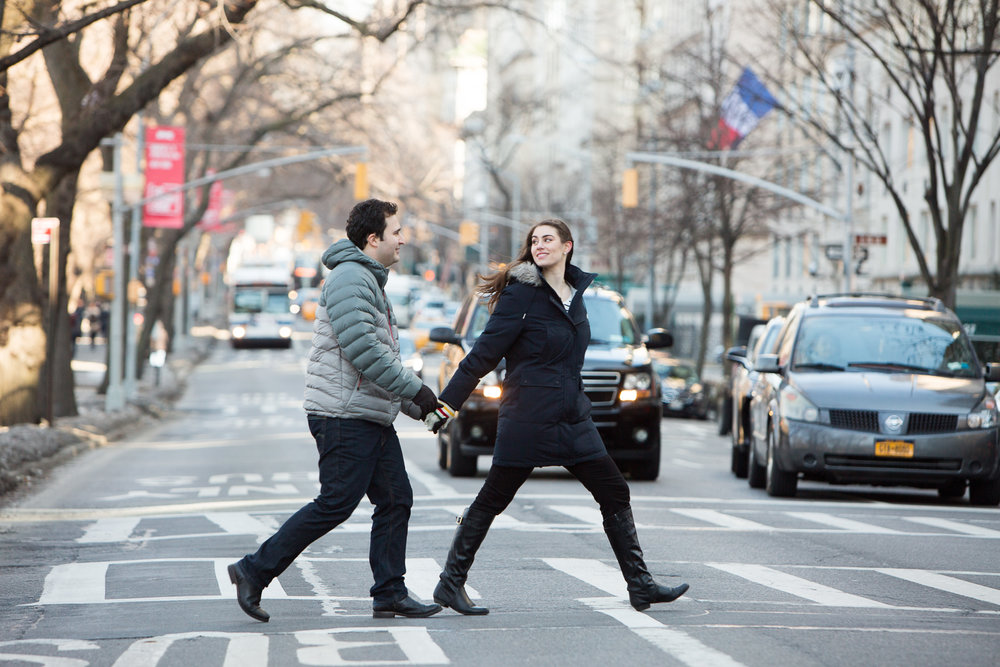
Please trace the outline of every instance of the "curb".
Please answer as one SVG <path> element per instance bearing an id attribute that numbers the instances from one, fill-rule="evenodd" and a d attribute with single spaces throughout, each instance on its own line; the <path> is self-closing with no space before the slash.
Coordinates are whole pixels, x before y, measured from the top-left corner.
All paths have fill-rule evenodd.
<path id="1" fill-rule="evenodd" d="M 209 355 L 216 341 L 213 337 L 193 338 L 190 345 L 168 364 L 168 381 L 161 386 L 141 386 L 135 395 L 123 409 L 109 412 L 91 402 L 91 406 L 80 406 L 80 415 L 57 419 L 54 426 L 30 424 L 19 424 L 0 430 L 0 503 L 8 501 L 13 492 L 30 488 L 45 473 L 84 452 L 106 446 L 158 421 L 168 414 L 173 403 L 182 395 L 188 377 L 195 367 Z M 103 396 L 98 404 L 103 407 Z"/>

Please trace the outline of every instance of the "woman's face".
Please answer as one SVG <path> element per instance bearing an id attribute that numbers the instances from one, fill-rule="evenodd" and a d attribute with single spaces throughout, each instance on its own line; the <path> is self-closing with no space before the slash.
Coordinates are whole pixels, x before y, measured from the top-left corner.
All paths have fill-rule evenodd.
<path id="1" fill-rule="evenodd" d="M 548 225 L 540 225 L 533 230 L 531 237 L 531 253 L 535 264 L 541 268 L 555 266 L 564 261 L 572 247 L 572 242 L 561 242 L 557 229 Z"/>

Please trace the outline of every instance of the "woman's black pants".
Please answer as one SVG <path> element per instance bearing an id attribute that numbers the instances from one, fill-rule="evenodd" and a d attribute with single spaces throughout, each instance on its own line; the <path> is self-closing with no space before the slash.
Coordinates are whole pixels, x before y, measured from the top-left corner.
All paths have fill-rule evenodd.
<path id="1" fill-rule="evenodd" d="M 564 467 L 578 479 L 593 496 L 599 505 L 603 517 L 607 519 L 630 507 L 630 491 L 625 479 L 610 456 L 606 454 L 604 457 Z M 492 465 L 482 488 L 470 508 L 496 516 L 503 512 L 515 496 L 518 490 L 527 479 L 534 468 Z"/>

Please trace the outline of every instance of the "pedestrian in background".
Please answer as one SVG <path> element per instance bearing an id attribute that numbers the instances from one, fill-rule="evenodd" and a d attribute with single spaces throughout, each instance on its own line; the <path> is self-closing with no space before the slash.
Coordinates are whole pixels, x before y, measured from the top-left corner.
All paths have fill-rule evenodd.
<path id="1" fill-rule="evenodd" d="M 592 420 L 590 402 L 583 390 L 581 372 L 591 330 L 582 294 L 595 278 L 572 264 L 573 242 L 571 231 L 562 220 L 548 219 L 534 225 L 515 261 L 503 269 L 482 278 L 476 293 L 487 299 L 491 315 L 482 334 L 439 396 L 441 406 L 425 420 L 436 433 L 467 399 L 481 378 L 507 359 L 492 466 L 479 493 L 460 521 L 433 597 L 436 602 L 465 615 L 488 614 L 488 608 L 473 606 L 464 587 L 473 560 L 495 517 L 504 511 L 536 466 L 563 466 L 581 482 L 600 505 L 604 528 L 625 579 L 631 605 L 641 612 L 653 603 L 674 601 L 688 589 L 687 583 L 671 588 L 656 583 L 645 566 L 631 510 L 629 486 L 607 451 Z"/>
<path id="2" fill-rule="evenodd" d="M 227 568 L 232 582 L 236 584 L 238 605 L 252 618 L 266 622 L 270 617 L 260 606 L 261 593 L 306 547 L 349 518 L 365 494 L 374 506 L 368 558 L 375 582 L 371 588 L 374 617 L 427 617 L 441 610 L 438 604 L 422 604 L 409 597 L 404 581 L 407 532 L 413 496 L 393 422 L 400 410 L 416 419 L 422 419 L 438 405 L 435 395 L 400 360 L 396 322 L 384 290 L 389 266 L 397 262 L 403 241 L 395 203 L 371 199 L 355 205 L 346 223 L 347 238 L 327 248 L 321 261 L 330 269 L 319 301 L 307 369 L 304 406 L 319 455 L 320 495 L 289 518 L 260 548 Z"/>

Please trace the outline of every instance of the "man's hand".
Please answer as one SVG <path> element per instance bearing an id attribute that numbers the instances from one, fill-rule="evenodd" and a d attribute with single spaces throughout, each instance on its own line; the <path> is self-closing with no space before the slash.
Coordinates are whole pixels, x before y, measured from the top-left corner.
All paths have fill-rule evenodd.
<path id="1" fill-rule="evenodd" d="M 428 414 L 424 420 L 428 428 L 435 434 L 448 423 L 451 419 L 455 417 L 457 413 L 452 407 L 442 401 L 438 401 L 436 409 Z"/>
<path id="2" fill-rule="evenodd" d="M 438 400 L 433 391 L 425 385 L 422 386 L 412 401 L 420 410 L 420 419 L 423 420 L 438 407 Z"/>

